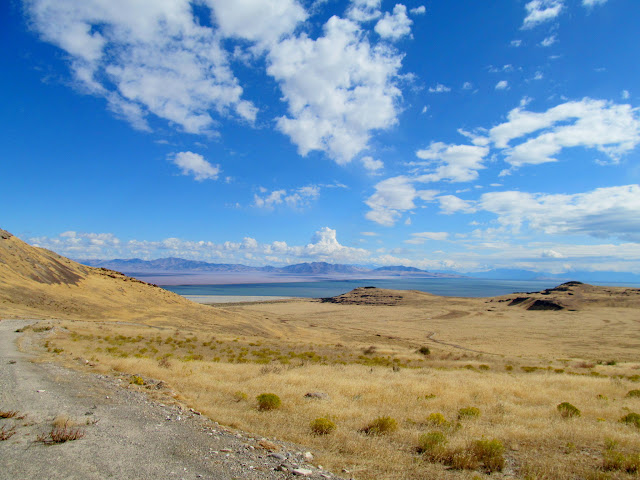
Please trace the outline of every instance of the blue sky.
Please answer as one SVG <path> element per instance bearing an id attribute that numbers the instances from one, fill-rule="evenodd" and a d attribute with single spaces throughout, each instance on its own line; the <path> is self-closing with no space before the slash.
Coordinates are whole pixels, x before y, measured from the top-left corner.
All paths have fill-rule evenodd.
<path id="1" fill-rule="evenodd" d="M 554 273 L 577 271 L 640 272 L 640 49 L 640 5 L 634 0 L 383 1 L 379 0 L 202 0 L 196 1 L 32 0 L 1 3 L 2 93 L 0 153 L 3 201 L 0 226 L 32 243 L 74 258 L 152 258 L 176 256 L 220 263 L 283 264 L 313 261 L 375 265 L 411 265 L 427 269 L 477 272 L 507 267 Z"/>

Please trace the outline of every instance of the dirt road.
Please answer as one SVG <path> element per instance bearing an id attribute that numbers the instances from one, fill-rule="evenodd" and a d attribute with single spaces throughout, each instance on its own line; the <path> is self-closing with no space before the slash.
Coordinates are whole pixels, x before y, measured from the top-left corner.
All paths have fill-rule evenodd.
<path id="1" fill-rule="evenodd" d="M 196 414 L 180 407 L 153 402 L 144 393 L 120 387 L 115 378 L 70 370 L 57 365 L 32 362 L 32 355 L 18 351 L 14 341 L 21 335 L 14 331 L 29 322 L 3 319 L 0 323 L 0 411 L 18 411 L 14 418 L 0 418 L 0 432 L 15 432 L 9 439 L 0 442 L 0 479 L 183 479 L 250 479 L 281 480 L 294 477 L 293 469 L 312 478 L 338 478 L 304 463 L 302 452 L 291 445 L 274 445 L 279 452 L 275 455 L 260 446 L 260 438 L 227 430 Z M 51 431 L 53 418 L 67 415 L 85 435 L 82 439 L 50 445 L 37 441 L 37 437 Z"/>

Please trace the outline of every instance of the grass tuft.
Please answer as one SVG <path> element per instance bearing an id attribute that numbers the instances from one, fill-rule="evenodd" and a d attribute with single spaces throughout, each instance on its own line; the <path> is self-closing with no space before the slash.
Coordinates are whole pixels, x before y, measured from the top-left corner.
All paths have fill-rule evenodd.
<path id="1" fill-rule="evenodd" d="M 640 428 L 640 414 L 633 412 L 631 412 L 626 415 L 620 419 L 620 422 L 631 425 L 635 426 L 636 428 Z"/>
<path id="2" fill-rule="evenodd" d="M 465 407 L 458 410 L 458 419 L 469 418 L 475 418 L 479 416 L 481 412 L 478 408 L 474 407 Z"/>
<path id="3" fill-rule="evenodd" d="M 581 413 L 579 409 L 570 403 L 568 402 L 563 402 L 557 405 L 557 409 L 560 413 L 562 417 L 567 418 L 580 417 Z"/>
<path id="4" fill-rule="evenodd" d="M 7 440 L 12 437 L 15 433 L 15 426 L 12 427 L 7 429 L 4 425 L 0 429 L 0 441 L 4 441 Z"/>
<path id="5" fill-rule="evenodd" d="M 66 426 L 61 427 L 57 426 L 52 427 L 50 431 L 37 436 L 37 441 L 47 445 L 51 445 L 63 443 L 70 441 L 74 441 L 84 437 L 85 433 L 83 429 Z"/>
<path id="6" fill-rule="evenodd" d="M 310 423 L 310 427 L 313 434 L 318 435 L 325 435 L 329 434 L 335 430 L 336 426 L 334 422 L 327 418 L 321 417 L 317 418 Z"/>
<path id="7" fill-rule="evenodd" d="M 362 432 L 368 435 L 386 435 L 396 431 L 398 427 L 397 422 L 394 418 L 387 416 L 379 417 L 372 421 L 368 425 L 361 429 Z"/>

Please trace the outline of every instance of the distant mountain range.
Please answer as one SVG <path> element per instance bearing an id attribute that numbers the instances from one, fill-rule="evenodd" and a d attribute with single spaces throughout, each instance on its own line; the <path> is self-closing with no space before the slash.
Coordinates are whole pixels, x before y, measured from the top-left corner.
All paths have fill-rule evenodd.
<path id="1" fill-rule="evenodd" d="M 283 267 L 266 266 L 262 267 L 255 267 L 239 264 L 220 264 L 171 257 L 152 260 L 131 259 L 93 260 L 77 260 L 87 266 L 107 268 L 129 274 L 170 273 L 234 273 L 257 272 L 296 275 L 332 275 L 336 274 L 345 275 L 405 276 L 436 277 L 452 278 L 461 276 L 455 274 L 431 272 L 412 267 L 398 266 L 387 266 L 373 269 L 354 265 L 334 264 L 323 262 L 302 263 Z"/>

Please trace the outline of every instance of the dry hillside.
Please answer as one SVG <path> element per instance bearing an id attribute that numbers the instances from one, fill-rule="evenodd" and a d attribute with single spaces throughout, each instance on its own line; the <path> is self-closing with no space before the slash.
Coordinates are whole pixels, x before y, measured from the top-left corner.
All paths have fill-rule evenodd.
<path id="1" fill-rule="evenodd" d="M 196 304 L 163 289 L 110 270 L 85 266 L 47 250 L 30 246 L 4 230 L 0 230 L 0 315 L 6 317 L 25 318 L 98 319 L 104 320 L 137 321 L 179 324 L 183 322 L 209 323 L 221 320 L 222 315 L 214 309 Z"/>

